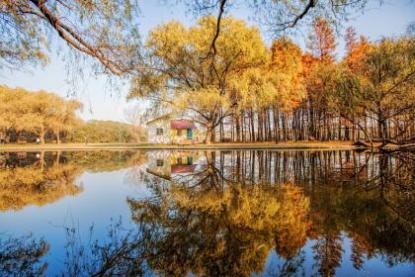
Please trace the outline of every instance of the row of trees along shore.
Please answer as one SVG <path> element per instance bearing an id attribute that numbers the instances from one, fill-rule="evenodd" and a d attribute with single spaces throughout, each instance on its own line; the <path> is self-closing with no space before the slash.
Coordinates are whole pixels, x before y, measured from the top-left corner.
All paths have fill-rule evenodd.
<path id="1" fill-rule="evenodd" d="M 78 117 L 77 113 L 82 107 L 81 103 L 76 100 L 67 100 L 55 94 L 42 91 L 34 92 L 30 92 L 20 88 L 13 89 L 5 86 L 0 86 L 0 137 L 3 143 L 14 142 L 35 142 L 38 138 L 42 144 L 47 140 L 58 143 L 62 142 L 75 142 L 79 143 L 96 142 L 102 142 L 106 143 L 115 142 L 140 142 L 145 141 L 145 132 L 140 128 L 129 124 L 110 121 L 98 121 L 96 120 L 85 122 Z"/>
<path id="2" fill-rule="evenodd" d="M 230 17 L 222 19 L 220 34 L 212 47 L 211 41 L 216 29 L 216 18 L 207 16 L 200 18 L 196 25 L 188 28 L 177 22 L 171 22 L 156 28 L 151 32 L 146 42 L 146 68 L 133 78 L 129 98 L 149 98 L 154 104 L 149 113 L 163 113 L 161 109 L 185 112 L 206 129 L 206 143 L 213 141 L 232 141 L 247 142 L 293 140 L 359 140 L 404 143 L 415 139 L 415 36 L 409 31 L 400 37 L 386 38 L 373 42 L 362 36 L 358 36 L 353 28 L 347 28 L 344 36 L 346 48 L 343 59 L 336 59 L 336 36 L 331 24 L 321 17 L 315 19 L 310 32 L 308 51 L 304 52 L 289 37 L 279 37 L 269 49 L 263 41 L 257 28 L 248 26 L 245 22 Z"/>
<path id="3" fill-rule="evenodd" d="M 360 140 L 405 143 L 412 141 L 415 136 L 414 116 L 415 50 L 414 36 L 415 24 L 409 26 L 407 34 L 374 42 L 362 37 L 357 37 L 353 29 L 348 29 L 345 37 L 347 49 L 342 60 L 336 59 L 335 54 L 337 44 L 333 26 L 340 24 L 354 11 L 364 11 L 368 0 L 322 0 L 292 1 L 277 0 L 251 1 L 209 0 L 205 1 L 165 1 L 175 6 L 181 2 L 201 17 L 194 26 L 188 27 L 175 21 L 157 27 L 147 37 L 146 43 L 141 43 L 138 23 L 140 19 L 138 2 L 129 0 L 89 1 L 76 0 L 70 5 L 57 1 L 7 1 L 0 1 L 0 26 L 5 33 L 0 49 L 0 69 L 16 70 L 25 64 L 47 64 L 49 60 L 48 51 L 52 36 L 57 36 L 73 50 L 70 61 L 79 67 L 81 61 L 86 62 L 97 75 L 101 73 L 131 79 L 130 99 L 147 98 L 154 102 L 152 114 L 160 113 L 160 109 L 184 111 L 206 129 L 206 143 L 213 141 L 240 141 L 244 142 L 294 140 Z M 227 12 L 240 5 L 248 9 L 261 26 L 270 30 L 270 34 L 279 37 L 268 48 L 262 39 L 259 30 L 231 17 L 224 17 Z M 306 53 L 288 37 L 281 37 L 282 32 L 311 24 L 310 45 Z M 40 135 L 44 125 L 59 138 L 61 125 L 47 121 L 38 123 L 29 131 Z M 2 128 L 15 131 L 19 128 L 6 127 Z"/>

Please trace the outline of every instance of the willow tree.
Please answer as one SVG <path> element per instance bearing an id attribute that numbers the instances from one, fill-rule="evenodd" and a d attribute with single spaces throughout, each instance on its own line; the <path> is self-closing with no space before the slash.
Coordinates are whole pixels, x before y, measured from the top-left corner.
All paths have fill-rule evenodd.
<path id="1" fill-rule="evenodd" d="M 267 50 L 261 38 L 257 28 L 247 26 L 245 22 L 231 18 L 223 18 L 221 36 L 217 37 L 216 44 L 213 49 L 210 44 L 216 33 L 216 19 L 212 17 L 201 17 L 195 26 L 188 28 L 177 22 L 171 22 L 154 29 L 150 34 L 146 44 L 147 49 L 146 70 L 139 73 L 132 80 L 129 98 L 146 97 L 158 103 L 169 103 L 173 109 L 184 110 L 197 122 L 206 127 L 206 143 L 210 143 L 215 128 L 225 118 L 232 114 L 240 101 L 239 97 L 235 98 L 232 84 L 247 72 L 261 66 L 267 58 Z"/>
<path id="2" fill-rule="evenodd" d="M 28 111 L 26 114 L 28 126 L 27 125 L 26 130 L 30 131 L 36 134 L 42 144 L 46 143 L 45 142 L 45 137 L 48 127 L 55 117 L 56 115 L 54 107 L 49 104 L 55 102 L 52 95 L 48 93 L 44 92 L 39 92 L 35 94 L 27 94 L 24 100 L 24 104 L 28 107 Z"/>
<path id="3" fill-rule="evenodd" d="M 0 0 L 0 28 L 2 32 L 2 41 L 0 45 L 0 66 L 15 69 L 26 63 L 44 63 L 48 61 L 48 51 L 50 42 L 56 35 L 72 49 L 87 56 L 92 57 L 102 65 L 105 71 L 118 75 L 124 74 L 133 68 L 138 56 L 139 36 L 135 19 L 136 19 L 138 8 L 135 0 L 126 0 L 106 1 L 102 0 L 94 1 L 77 0 L 71 1 L 39 0 Z"/>
<path id="4" fill-rule="evenodd" d="M 357 129 L 357 138 L 359 138 L 362 131 L 366 140 L 373 141 L 372 134 L 368 132 L 366 121 L 367 117 L 367 111 L 362 107 L 363 101 L 363 94 L 358 74 L 363 72 L 366 65 L 366 57 L 368 53 L 372 48 L 372 44 L 362 35 L 358 40 L 355 30 L 351 27 L 346 29 L 345 39 L 346 47 L 346 54 L 340 63 L 329 66 L 320 71 L 320 75 L 326 84 L 326 95 L 330 99 L 329 103 L 331 109 L 343 119 L 352 124 L 352 136 L 355 140 L 355 129 Z M 346 131 L 348 128 L 345 129 L 345 138 L 350 139 Z"/>
<path id="5" fill-rule="evenodd" d="M 22 101 L 26 94 L 24 90 L 18 89 L 12 90 L 5 86 L 0 86 L 0 130 L 2 134 L 1 137 L 5 139 L 9 138 L 11 129 L 17 132 L 22 131 L 26 126 L 27 121 L 23 115 L 26 108 L 23 104 Z"/>
<path id="6" fill-rule="evenodd" d="M 76 100 L 65 100 L 59 97 L 53 97 L 54 103 L 51 103 L 55 109 L 54 112 L 54 116 L 49 117 L 48 127 L 52 130 L 56 137 L 56 141 L 59 145 L 60 142 L 61 132 L 73 131 L 75 127 L 81 125 L 82 121 L 77 115 L 77 111 L 81 109 L 82 107 L 81 103 Z"/>
<path id="7" fill-rule="evenodd" d="M 140 19 L 140 2 L 136 0 L 115 0 L 111 1 L 101 0 L 76 0 L 72 1 L 52 0 L 0 0 L 0 28 L 2 32 L 2 42 L 0 46 L 0 66 L 16 69 L 22 64 L 33 63 L 46 63 L 48 59 L 48 47 L 54 37 L 58 37 L 77 53 L 81 53 L 94 59 L 107 72 L 118 75 L 122 75 L 141 68 L 139 35 L 137 24 Z M 216 35 L 211 38 L 209 45 L 214 49 L 219 35 L 225 27 L 220 23 L 224 14 L 232 9 L 234 4 L 243 5 L 252 11 L 252 15 L 261 19 L 261 23 L 265 23 L 274 33 L 308 22 L 317 15 L 322 15 L 335 21 L 345 18 L 351 10 L 362 9 L 368 0 L 314 0 L 292 1 L 279 0 L 249 1 L 225 0 L 184 0 L 180 1 L 170 0 L 171 4 L 175 6 L 180 2 L 184 2 L 197 14 L 215 14 L 217 20 L 215 24 Z"/>
<path id="8" fill-rule="evenodd" d="M 415 41 L 413 37 L 403 37 L 396 39 L 385 39 L 377 43 L 369 43 L 362 37 L 359 42 L 351 39 L 348 45 L 349 50 L 343 62 L 338 64 L 329 64 L 319 70 L 314 76 L 319 81 L 323 98 L 325 102 L 324 107 L 329 111 L 334 111 L 343 118 L 357 126 L 359 130 L 363 132 L 366 138 L 371 141 L 375 138 L 379 138 L 384 144 L 388 142 L 397 142 L 401 143 L 413 137 L 415 113 Z"/>
<path id="9" fill-rule="evenodd" d="M 231 84 L 231 95 L 236 107 L 234 116 L 236 116 L 236 122 L 238 122 L 242 117 L 242 128 L 244 123 L 243 119 L 247 118 L 249 127 L 243 129 L 252 129 L 250 132 L 250 139 L 255 140 L 254 130 L 255 120 L 255 116 L 257 116 L 257 126 L 259 130 L 263 126 L 263 112 L 268 105 L 272 102 L 277 92 L 272 82 L 270 73 L 266 71 L 264 66 L 248 70 L 242 73 L 239 77 L 234 79 Z M 239 124 L 237 123 L 237 136 L 240 136 L 239 131 Z M 263 132 L 257 132 L 262 136 Z"/>
<path id="10" fill-rule="evenodd" d="M 237 140 L 241 140 L 241 126 L 242 128 L 242 140 L 246 141 L 245 129 L 249 131 L 251 141 L 268 141 L 274 139 L 279 141 L 280 116 L 283 122 L 284 138 L 287 139 L 287 133 L 288 127 L 286 123 L 288 116 L 301 102 L 305 94 L 303 79 L 301 75 L 302 71 L 301 52 L 300 48 L 287 38 L 284 37 L 274 41 L 272 46 L 264 60 L 262 65 L 244 72 L 237 78 L 232 81 L 232 93 L 233 99 L 236 99 L 238 111 L 234 116 L 234 120 L 236 127 L 236 134 Z M 244 123 L 246 118 L 249 123 Z"/>
<path id="11" fill-rule="evenodd" d="M 338 117 L 338 125 L 340 131 L 341 129 L 341 119 L 345 120 L 348 124 L 353 124 L 356 128 L 362 132 L 367 140 L 372 141 L 372 137 L 363 124 L 358 119 L 365 117 L 365 110 L 361 108 L 362 102 L 361 83 L 357 77 L 344 63 L 338 64 L 333 63 L 314 71 L 312 77 L 318 81 L 319 87 L 319 97 L 320 101 L 323 105 L 320 104 L 319 109 L 324 109 L 325 115 L 322 120 L 326 120 L 328 115 L 330 115 Z M 348 128 L 345 129 L 345 137 L 349 140 Z M 342 138 L 339 130 L 338 139 Z"/>
<path id="12" fill-rule="evenodd" d="M 30 92 L 20 88 L 13 89 L 5 86 L 0 86 L 0 129 L 8 141 L 12 132 L 16 134 L 17 140 L 19 137 L 19 133 L 23 131 L 34 133 L 39 137 L 43 144 L 46 132 L 54 133 L 59 143 L 59 133 L 62 131 L 70 131 L 80 120 L 76 115 L 77 110 L 81 108 L 80 102 L 75 100 L 66 100 L 54 94 L 43 91 L 34 92 Z"/>
<path id="13" fill-rule="evenodd" d="M 404 37 L 399 39 L 384 39 L 373 47 L 366 56 L 364 66 L 359 75 L 362 81 L 362 85 L 361 104 L 364 108 L 377 124 L 378 137 L 384 140 L 393 138 L 388 129 L 389 124 L 393 123 L 398 129 L 394 136 L 400 137 L 404 134 L 408 126 L 407 121 L 413 121 L 415 109 L 415 37 Z"/>
<path id="14" fill-rule="evenodd" d="M 311 25 L 314 19 L 318 17 L 324 18 L 328 21 L 337 24 L 347 19 L 352 11 L 361 11 L 365 9 L 368 0 L 302 0 L 298 1 L 276 0 L 181 0 L 180 2 L 184 2 L 197 14 L 215 14 L 217 18 L 216 38 L 221 34 L 221 20 L 224 14 L 231 11 L 235 6 L 245 8 L 251 17 L 257 20 L 259 24 L 266 27 L 271 35 L 278 36 L 283 32 L 295 31 L 297 27 Z M 212 39 L 212 46 L 215 45 L 216 39 Z M 178 1 L 174 0 L 177 4 Z"/>

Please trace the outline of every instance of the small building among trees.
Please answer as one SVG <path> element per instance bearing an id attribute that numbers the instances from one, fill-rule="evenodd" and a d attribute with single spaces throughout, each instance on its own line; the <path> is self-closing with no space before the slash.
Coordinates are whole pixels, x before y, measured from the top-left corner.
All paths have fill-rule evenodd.
<path id="1" fill-rule="evenodd" d="M 195 124 L 192 120 L 186 119 L 178 119 L 173 117 L 175 116 L 168 114 L 163 116 L 153 119 L 147 122 L 148 142 L 156 144 L 193 144 L 199 142 L 198 135 L 198 130 Z"/>
<path id="2" fill-rule="evenodd" d="M 148 154 L 149 159 L 148 160 L 147 167 L 146 171 L 151 174 L 160 178 L 171 181 L 173 177 L 174 178 L 178 176 L 181 178 L 185 176 L 194 174 L 198 165 L 200 157 L 199 152 L 191 151 L 176 151 L 163 150 L 159 151 L 152 151 Z"/>

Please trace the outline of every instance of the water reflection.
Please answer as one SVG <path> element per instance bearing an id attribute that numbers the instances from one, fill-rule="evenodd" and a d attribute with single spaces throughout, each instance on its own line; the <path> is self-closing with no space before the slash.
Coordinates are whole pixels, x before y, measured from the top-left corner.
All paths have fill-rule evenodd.
<path id="1" fill-rule="evenodd" d="M 0 259 L 0 276 L 40 276 L 44 274 L 48 263 L 39 261 L 49 250 L 49 245 L 43 240 L 36 240 L 29 236 L 24 237 L 12 238 L 0 238 L 0 248 L 1 252 Z"/>
<path id="2" fill-rule="evenodd" d="M 332 276 L 341 264 L 344 253 L 344 235 L 351 239 L 352 251 L 350 258 L 356 270 L 363 269 L 365 260 L 380 256 L 390 266 L 405 262 L 414 263 L 415 251 L 415 212 L 414 157 L 412 153 L 396 153 L 392 155 L 349 152 L 278 152 L 253 151 L 249 152 L 205 152 L 197 171 L 174 177 L 168 189 L 161 189 L 160 184 L 153 179 L 148 185 L 154 189 L 155 199 L 135 201 L 130 200 L 134 220 L 147 226 L 150 239 L 149 245 L 155 248 L 150 251 L 157 260 L 154 268 L 165 274 L 181 275 L 190 272 L 206 275 L 248 275 L 254 272 L 263 272 L 265 259 L 271 248 L 287 261 L 299 255 L 307 240 L 313 240 L 314 266 L 322 276 Z"/>
<path id="3" fill-rule="evenodd" d="M 415 261 L 415 154 L 400 152 L 386 154 L 348 151 L 176 151 L 132 152 L 65 153 L 44 155 L 42 163 L 33 158 L 33 162 L 22 161 L 9 154 L 0 174 L 6 174 L 11 182 L 0 181 L 1 186 L 15 189 L 9 194 L 24 200 L 4 197 L 6 190 L 2 191 L 2 209 L 17 209 L 29 204 L 41 205 L 40 196 L 57 201 L 55 191 L 62 190 L 62 195 L 67 195 L 73 186 L 81 190 L 74 180 L 84 171 L 100 172 L 138 165 L 127 174 L 133 183 L 143 185 L 151 192 L 150 196 L 130 195 L 126 199 L 132 226 L 127 228 L 120 222 L 112 222 L 105 239 L 93 239 L 93 229 L 88 240 L 81 240 L 76 228 L 66 228 L 65 269 L 61 270 L 74 276 L 83 275 L 141 275 L 145 273 L 179 276 L 190 274 L 213 276 L 246 276 L 254 274 L 275 275 L 313 275 L 332 276 L 340 272 L 350 274 L 355 273 L 413 274 Z M 26 173 L 28 177 L 18 174 L 18 169 L 41 173 Z M 53 188 L 50 192 L 40 184 Z M 36 265 L 34 269 L 42 269 L 44 265 Z"/>
<path id="4" fill-rule="evenodd" d="M 76 178 L 86 171 L 101 172 L 115 170 L 134 164 L 134 165 L 145 162 L 145 159 L 141 153 L 131 152 L 115 152 L 99 151 L 97 152 L 34 152 L 4 153 L 0 155 L 0 211 L 19 210 L 29 205 L 33 205 L 42 206 L 56 201 L 65 196 L 71 195 L 74 196 L 82 192 L 82 186 L 75 184 Z"/>
<path id="5" fill-rule="evenodd" d="M 304 244 L 309 223 L 307 219 L 309 208 L 309 201 L 303 194 L 299 188 L 289 184 L 278 187 L 261 185 L 257 186 L 246 186 L 238 184 L 224 188 L 211 187 L 210 189 L 201 188 L 197 189 L 179 185 L 172 184 L 170 189 L 157 195 L 157 202 L 152 199 L 137 201 L 129 199 L 134 221 L 142 224 L 148 262 L 153 270 L 164 275 L 182 276 L 191 272 L 198 275 L 217 276 L 244 276 L 254 272 L 262 272 L 265 261 L 271 249 L 276 248 L 285 258 L 290 258 L 296 255 Z"/>

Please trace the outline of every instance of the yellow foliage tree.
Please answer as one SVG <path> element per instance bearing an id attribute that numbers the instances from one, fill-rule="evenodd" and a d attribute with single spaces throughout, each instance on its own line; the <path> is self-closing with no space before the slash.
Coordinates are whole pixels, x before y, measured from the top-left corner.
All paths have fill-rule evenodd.
<path id="1" fill-rule="evenodd" d="M 261 38 L 257 28 L 247 26 L 245 22 L 231 18 L 223 18 L 221 25 L 221 32 L 214 47 L 211 43 L 216 31 L 216 17 L 201 17 L 195 26 L 188 28 L 177 22 L 171 22 L 156 28 L 151 33 L 146 43 L 148 51 L 147 66 L 148 70 L 142 72 L 133 79 L 129 98 L 144 97 L 160 102 L 166 102 L 172 105 L 173 109 L 185 110 L 198 122 L 207 128 L 206 142 L 210 143 L 214 128 L 226 117 L 231 115 L 240 101 L 232 91 L 236 88 L 231 85 L 248 71 L 262 65 L 266 59 L 268 52 Z"/>
<path id="2" fill-rule="evenodd" d="M 279 254 L 286 258 L 293 257 L 304 245 L 309 224 L 307 219 L 309 207 L 309 200 L 303 194 L 301 189 L 291 184 L 278 186 L 230 184 L 222 188 L 191 187 L 184 184 L 172 183 L 170 189 L 163 192 L 158 202 L 143 200 L 129 200 L 134 220 L 143 225 L 149 226 L 149 234 L 145 236 L 150 266 L 158 273 L 163 274 L 184 275 L 191 272 L 198 275 L 216 275 L 249 276 L 255 272 L 262 272 L 267 257 L 274 244 Z"/>

